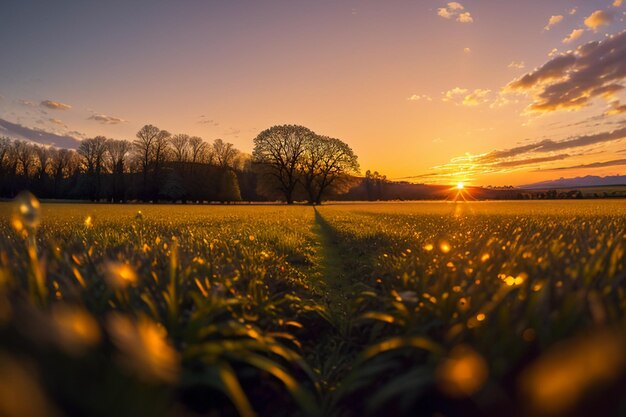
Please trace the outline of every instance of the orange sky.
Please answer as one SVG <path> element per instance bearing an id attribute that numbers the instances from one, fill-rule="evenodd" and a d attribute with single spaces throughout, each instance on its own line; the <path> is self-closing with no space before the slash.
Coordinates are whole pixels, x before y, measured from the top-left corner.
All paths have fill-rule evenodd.
<path id="1" fill-rule="evenodd" d="M 517 185 L 562 177 L 624 174 L 626 128 L 623 83 L 626 76 L 626 6 L 619 1 L 526 1 L 476 0 L 457 2 L 433 1 L 289 1 L 247 2 L 243 1 L 183 2 L 152 1 L 87 3 L 66 1 L 62 6 L 27 0 L 0 4 L 0 42 L 4 65 L 0 80 L 0 134 L 22 137 L 31 129 L 79 138 L 100 135 L 131 140 L 142 124 L 152 123 L 173 133 L 189 133 L 210 140 L 220 137 L 249 153 L 256 133 L 274 124 L 296 123 L 348 142 L 358 154 L 362 169 L 378 170 L 391 178 L 406 178 L 413 182 L 452 183 L 462 180 L 474 185 Z M 1 120 L 26 128 L 18 132 Z"/>

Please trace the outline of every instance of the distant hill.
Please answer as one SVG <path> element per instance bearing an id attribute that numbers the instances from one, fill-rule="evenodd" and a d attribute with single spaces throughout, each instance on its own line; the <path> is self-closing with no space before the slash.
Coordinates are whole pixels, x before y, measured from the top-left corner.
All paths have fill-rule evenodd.
<path id="1" fill-rule="evenodd" d="M 589 176 L 570 178 L 561 178 L 556 180 L 544 181 L 521 186 L 517 188 L 524 189 L 572 188 L 581 187 L 598 187 L 605 186 L 626 185 L 626 175 L 608 176 L 604 177 L 588 175 Z"/>

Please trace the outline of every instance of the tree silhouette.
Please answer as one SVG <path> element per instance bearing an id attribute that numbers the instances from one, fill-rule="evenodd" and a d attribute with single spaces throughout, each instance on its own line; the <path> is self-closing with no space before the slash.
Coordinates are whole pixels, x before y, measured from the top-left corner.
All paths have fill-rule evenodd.
<path id="1" fill-rule="evenodd" d="M 306 145 L 306 151 L 303 155 L 302 174 L 305 187 L 309 196 L 309 202 L 313 204 L 320 204 L 323 198 L 330 188 L 341 178 L 346 174 L 357 174 L 359 170 L 359 165 L 357 161 L 357 157 L 349 146 L 341 140 L 324 136 L 319 136 L 315 135 Z"/>
<path id="2" fill-rule="evenodd" d="M 212 146 L 213 152 L 213 157 L 215 158 L 217 165 L 223 168 L 232 167 L 234 161 L 237 156 L 238 152 L 234 147 L 235 146 L 231 143 L 224 142 L 222 139 L 215 139 Z"/>
<path id="3" fill-rule="evenodd" d="M 132 143 L 136 156 L 139 162 L 143 180 L 142 183 L 142 196 L 145 201 L 148 197 L 149 183 L 149 171 L 154 153 L 154 148 L 155 142 L 160 133 L 160 129 L 158 127 L 151 125 L 145 125 L 136 133 L 136 138 Z"/>
<path id="4" fill-rule="evenodd" d="M 130 153 L 132 145 L 128 140 L 121 140 L 109 139 L 106 144 L 107 150 L 109 157 L 110 171 L 113 175 L 112 182 L 111 198 L 114 200 L 121 201 L 125 200 L 126 196 L 126 188 L 124 178 L 124 174 L 126 171 L 128 157 Z"/>
<path id="5" fill-rule="evenodd" d="M 82 156 L 85 169 L 87 173 L 87 186 L 90 191 L 89 194 L 89 199 L 96 200 L 101 197 L 101 175 L 106 169 L 105 164 L 105 160 L 107 149 L 107 139 L 103 136 L 95 136 L 97 137 L 82 140 L 77 150 L 78 154 Z"/>
<path id="6" fill-rule="evenodd" d="M 241 201 L 241 196 L 239 184 L 237 176 L 233 169 L 227 169 L 222 171 L 220 184 L 219 191 L 219 201 L 226 202 L 230 202 Z"/>
<path id="7" fill-rule="evenodd" d="M 314 138 L 315 134 L 306 127 L 295 125 L 274 126 L 261 132 L 254 140 L 253 160 L 259 168 L 261 174 L 267 178 L 272 187 L 281 192 L 288 204 L 292 204 L 294 200 L 294 191 L 299 181 L 302 156 L 306 149 L 306 144 Z"/>
<path id="8" fill-rule="evenodd" d="M 189 135 L 185 134 L 176 134 L 171 137 L 170 141 L 174 157 L 173 160 L 180 163 L 187 162 L 189 157 L 190 151 L 190 139 Z"/>

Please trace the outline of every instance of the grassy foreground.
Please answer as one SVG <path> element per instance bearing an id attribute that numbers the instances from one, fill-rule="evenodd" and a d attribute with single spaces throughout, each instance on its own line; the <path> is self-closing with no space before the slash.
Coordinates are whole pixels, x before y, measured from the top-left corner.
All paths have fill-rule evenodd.
<path id="1" fill-rule="evenodd" d="M 202 416 L 206 415 L 331 416 L 396 415 L 451 416 L 624 415 L 626 411 L 626 293 L 626 201 L 600 201 L 473 203 L 345 204 L 318 207 L 250 206 L 42 205 L 25 194 L 14 203 L 0 204 L 0 416 Z"/>

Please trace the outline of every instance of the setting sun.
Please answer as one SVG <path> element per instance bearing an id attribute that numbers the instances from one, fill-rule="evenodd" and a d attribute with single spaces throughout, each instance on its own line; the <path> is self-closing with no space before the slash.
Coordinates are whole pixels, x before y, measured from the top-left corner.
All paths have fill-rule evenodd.
<path id="1" fill-rule="evenodd" d="M 456 186 L 456 188 L 460 190 L 463 189 L 464 189 L 464 183 L 462 182 L 458 182 Z"/>

